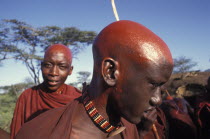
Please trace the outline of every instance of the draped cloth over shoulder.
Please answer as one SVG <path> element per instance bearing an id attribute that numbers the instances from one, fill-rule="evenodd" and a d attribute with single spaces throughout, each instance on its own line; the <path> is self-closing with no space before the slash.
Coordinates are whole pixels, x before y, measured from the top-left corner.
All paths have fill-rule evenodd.
<path id="1" fill-rule="evenodd" d="M 16 139 L 65 139 L 69 139 L 73 133 L 72 130 L 73 126 L 72 125 L 72 121 L 74 117 L 75 112 L 76 113 L 79 102 L 80 101 L 74 100 L 66 106 L 50 110 L 49 111 L 42 114 L 30 121 L 23 125 L 23 126 L 18 133 L 16 137 Z M 123 119 L 122 125 L 126 126 L 126 130 L 123 131 L 121 135 L 124 139 L 138 139 L 138 133 L 135 125 L 130 123 Z"/>
<path id="2" fill-rule="evenodd" d="M 47 93 L 43 90 L 45 90 L 42 84 L 28 89 L 23 92 L 19 98 L 16 105 L 13 118 L 11 125 L 11 139 L 13 139 L 23 124 L 29 121 L 37 116 L 42 113 L 53 108 L 57 108 L 65 105 L 76 98 L 80 96 L 80 91 L 73 87 L 65 84 L 63 85 L 62 90 L 58 90 L 57 92 Z"/>
<path id="3" fill-rule="evenodd" d="M 168 120 L 169 130 L 169 138 L 172 139 L 184 138 L 197 139 L 197 128 L 191 117 L 187 107 L 187 103 L 186 100 L 179 98 L 175 98 L 172 100 L 167 100 L 162 103 L 161 108 L 164 112 L 166 116 L 167 122 Z"/>

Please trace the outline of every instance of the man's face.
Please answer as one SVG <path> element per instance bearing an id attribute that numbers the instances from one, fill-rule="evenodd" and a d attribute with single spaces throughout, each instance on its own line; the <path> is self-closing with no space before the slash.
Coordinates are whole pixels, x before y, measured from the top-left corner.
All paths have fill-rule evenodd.
<path id="1" fill-rule="evenodd" d="M 143 114 L 144 113 L 152 111 L 155 107 L 156 106 L 162 103 L 161 94 L 161 87 L 169 78 L 171 74 L 172 68 L 172 66 L 168 66 L 155 63 L 150 62 L 147 66 L 141 67 L 143 66 L 136 63 L 130 64 L 133 62 L 129 61 L 124 61 L 123 66 L 123 72 L 122 70 L 120 74 L 124 74 L 121 76 L 123 76 L 122 80 L 119 80 L 118 84 L 121 84 L 116 88 L 122 88 L 121 90 L 116 93 L 115 94 L 115 99 L 117 99 L 117 107 L 123 117 L 132 123 L 136 124 L 139 123 Z"/>
<path id="2" fill-rule="evenodd" d="M 47 53 L 45 56 L 44 61 L 43 61 L 41 66 L 42 74 L 44 81 L 45 86 L 51 91 L 53 92 L 58 90 L 64 83 L 67 78 L 67 76 L 71 74 L 72 70 L 72 68 L 68 58 L 63 54 L 65 53 L 59 52 L 55 52 L 51 53 Z"/>

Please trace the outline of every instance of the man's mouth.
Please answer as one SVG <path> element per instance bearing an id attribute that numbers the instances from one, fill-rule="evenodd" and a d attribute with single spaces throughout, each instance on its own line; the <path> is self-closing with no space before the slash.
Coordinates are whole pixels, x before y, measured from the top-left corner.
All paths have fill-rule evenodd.
<path id="1" fill-rule="evenodd" d="M 58 84 L 58 81 L 50 80 L 48 80 L 48 84 L 51 86 L 54 86 Z"/>

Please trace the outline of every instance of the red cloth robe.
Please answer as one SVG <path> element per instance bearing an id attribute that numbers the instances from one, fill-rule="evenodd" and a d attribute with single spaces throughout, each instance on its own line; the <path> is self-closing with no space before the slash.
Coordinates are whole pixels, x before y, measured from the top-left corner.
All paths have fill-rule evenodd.
<path id="1" fill-rule="evenodd" d="M 186 100 L 179 98 L 174 98 L 173 100 L 169 100 L 163 101 L 162 105 L 161 103 L 161 108 L 164 112 L 166 116 L 166 119 L 168 123 L 169 128 L 169 132 L 168 135 L 169 139 L 179 139 L 184 138 L 182 139 L 188 138 L 193 139 L 197 139 L 198 136 L 197 129 L 196 125 L 193 120 L 188 109 L 188 105 L 189 105 Z"/>
<path id="2" fill-rule="evenodd" d="M 23 124 L 27 122 L 44 112 L 51 109 L 60 107 L 65 105 L 68 103 L 81 95 L 79 90 L 71 86 L 65 84 L 61 87 L 62 89 L 63 90 L 58 90 L 62 92 L 60 95 L 58 92 L 46 93 L 43 85 L 41 83 L 40 85 L 30 88 L 24 91 L 20 96 L 17 101 L 15 110 L 14 111 L 13 119 L 11 125 L 11 139 L 13 139 Z"/>
<path id="3" fill-rule="evenodd" d="M 158 135 L 160 139 L 166 139 L 167 133 L 166 134 L 167 130 L 166 132 L 167 128 L 166 119 L 164 113 L 160 108 L 156 108 L 157 110 L 157 121 L 154 123 L 156 127 Z M 156 138 L 155 134 L 153 130 L 150 130 L 144 137 L 144 139 L 156 139 Z"/>
<path id="4" fill-rule="evenodd" d="M 80 102 L 78 100 L 74 100 L 66 106 L 50 110 L 49 111 L 44 113 L 32 120 L 23 125 L 23 126 L 18 133 L 16 137 L 16 139 L 68 139 L 72 139 L 79 138 L 76 134 L 72 132 L 73 128 L 72 123 L 73 119 L 75 118 L 74 115 L 77 111 L 77 107 L 78 107 Z M 127 128 L 121 133 L 120 133 L 122 138 L 125 139 L 139 139 L 138 133 L 137 129 L 135 125 L 130 123 L 125 120 L 124 119 L 122 124 Z M 102 132 L 98 127 L 98 131 L 93 130 L 95 131 L 87 132 L 85 130 L 80 131 L 81 134 L 84 134 L 85 131 L 86 137 L 88 139 L 90 139 L 89 135 L 90 136 L 94 135 L 98 132 Z M 82 127 L 85 129 L 88 127 Z M 98 137 L 94 138 L 98 139 Z M 113 138 L 115 137 L 114 135 Z"/>
<path id="5" fill-rule="evenodd" d="M 10 134 L 4 130 L 0 128 L 0 139 L 9 139 L 10 138 Z"/>
<path id="6" fill-rule="evenodd" d="M 201 96 L 199 96 L 197 97 L 196 110 L 195 110 L 197 122 L 198 122 L 199 130 L 199 138 L 203 139 L 210 138 L 210 95 L 206 95 L 208 94 Z"/>

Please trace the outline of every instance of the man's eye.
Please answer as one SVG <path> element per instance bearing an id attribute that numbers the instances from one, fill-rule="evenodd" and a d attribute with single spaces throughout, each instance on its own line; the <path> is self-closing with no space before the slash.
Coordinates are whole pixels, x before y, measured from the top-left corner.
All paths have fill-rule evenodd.
<path id="1" fill-rule="evenodd" d="M 52 65 L 47 63 L 46 64 L 45 62 L 44 67 L 48 68 L 52 67 Z"/>
<path id="2" fill-rule="evenodd" d="M 158 83 L 156 83 L 152 82 L 154 83 L 150 83 L 154 88 L 161 87 L 164 85 L 164 82 Z"/>
<path id="3" fill-rule="evenodd" d="M 151 83 L 152 86 L 155 87 L 155 88 L 160 86 L 160 84 L 156 83 Z"/>
<path id="4" fill-rule="evenodd" d="M 59 66 L 61 70 L 62 68 L 63 70 L 68 68 L 66 67 L 68 66 Z"/>

